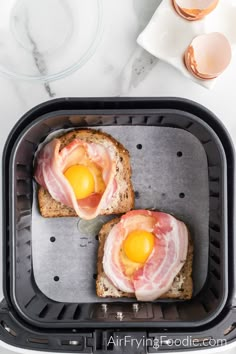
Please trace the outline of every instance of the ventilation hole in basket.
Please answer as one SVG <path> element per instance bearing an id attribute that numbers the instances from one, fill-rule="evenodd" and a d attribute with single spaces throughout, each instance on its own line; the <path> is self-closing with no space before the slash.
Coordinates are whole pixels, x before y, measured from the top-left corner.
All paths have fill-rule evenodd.
<path id="1" fill-rule="evenodd" d="M 162 123 L 163 119 L 164 121 L 164 116 L 159 116 L 159 123 Z"/>
<path id="2" fill-rule="evenodd" d="M 212 239 L 211 242 L 212 245 L 217 248 L 220 248 L 220 242 L 217 240 L 216 239 Z"/>
<path id="3" fill-rule="evenodd" d="M 219 299 L 219 295 L 217 291 L 214 287 L 211 287 L 210 290 L 216 299 Z"/>
<path id="4" fill-rule="evenodd" d="M 140 150 L 142 149 L 142 144 L 137 144 L 136 147 L 139 151 Z"/>
<path id="5" fill-rule="evenodd" d="M 185 194 L 184 193 L 180 193 L 179 196 L 179 198 L 183 199 L 184 197 L 185 199 Z"/>
<path id="6" fill-rule="evenodd" d="M 209 176 L 209 181 L 212 182 L 219 182 L 219 177 L 215 177 Z"/>
<path id="7" fill-rule="evenodd" d="M 60 320 L 64 319 L 66 310 L 66 306 L 64 304 L 62 308 L 63 309 L 61 309 L 59 314 L 57 318 L 59 320 Z"/>
<path id="8" fill-rule="evenodd" d="M 144 123 L 147 124 L 148 122 L 149 116 L 144 116 Z"/>
<path id="9" fill-rule="evenodd" d="M 36 143 L 29 140 L 30 139 L 25 139 L 24 141 L 30 144 L 34 147 L 37 147 L 37 144 Z"/>
<path id="10" fill-rule="evenodd" d="M 226 336 L 233 332 L 236 328 L 236 323 L 233 323 L 230 327 L 226 328 L 224 332 L 224 336 Z"/>
<path id="11" fill-rule="evenodd" d="M 208 305 L 204 302 L 201 302 L 202 305 L 206 313 L 210 312 L 209 311 Z"/>
<path id="12" fill-rule="evenodd" d="M 95 279 L 97 279 L 97 274 L 95 272 L 93 275 L 93 279 L 97 280 Z"/>
<path id="13" fill-rule="evenodd" d="M 193 122 L 192 122 L 188 123 L 188 124 L 185 128 L 185 130 L 187 130 L 191 127 L 193 126 Z"/>
<path id="14" fill-rule="evenodd" d="M 47 304 L 41 311 L 39 314 L 39 318 L 44 318 L 45 317 L 47 313 L 49 308 Z"/>
<path id="15" fill-rule="evenodd" d="M 135 191 L 135 198 L 138 199 L 140 198 L 140 193 L 137 191 Z"/>
<path id="16" fill-rule="evenodd" d="M 17 199 L 19 202 L 19 203 L 23 203 L 25 202 L 28 203 L 26 202 L 30 199 L 30 195 L 16 195 Z"/>
<path id="17" fill-rule="evenodd" d="M 72 123 L 69 121 L 64 124 L 63 125 L 63 129 L 67 129 L 72 127 Z"/>
<path id="18" fill-rule="evenodd" d="M 16 337 L 17 335 L 17 333 L 12 329 L 3 321 L 1 321 L 1 325 L 4 329 L 4 330 L 10 334 L 12 336 Z"/>
<path id="19" fill-rule="evenodd" d="M 59 276 L 55 276 L 54 279 L 55 282 L 58 282 L 60 280 Z"/>
<path id="20" fill-rule="evenodd" d="M 26 303 L 25 308 L 26 308 L 38 297 L 35 295 Z"/>
<path id="21" fill-rule="evenodd" d="M 220 265 L 220 258 L 214 254 L 212 253 L 211 252 L 211 257 L 214 262 L 219 265 Z"/>
<path id="22" fill-rule="evenodd" d="M 183 153 L 180 151 L 178 151 L 177 154 L 178 157 L 182 157 Z"/>
<path id="23" fill-rule="evenodd" d="M 51 238 L 50 236 L 50 240 L 53 244 L 56 240 L 56 239 L 53 235 Z"/>
<path id="24" fill-rule="evenodd" d="M 129 116 L 128 119 L 128 124 L 132 124 L 133 120 L 133 116 Z"/>
<path id="25" fill-rule="evenodd" d="M 211 142 L 211 139 L 209 139 L 201 142 L 203 143 L 201 144 L 205 145 Z"/>
<path id="26" fill-rule="evenodd" d="M 209 225 L 210 229 L 211 229 L 216 232 L 220 232 L 220 226 L 217 224 L 210 222 Z"/>
<path id="27" fill-rule="evenodd" d="M 80 311 L 80 307 L 79 304 L 76 308 L 75 312 L 74 313 L 73 318 L 74 320 L 78 320 L 79 319 L 81 310 Z"/>
<path id="28" fill-rule="evenodd" d="M 221 279 L 221 275 L 220 274 L 216 269 L 212 269 L 211 272 L 216 278 L 216 279 L 220 280 Z"/>
<path id="29" fill-rule="evenodd" d="M 217 192 L 210 191 L 210 197 L 217 198 L 219 198 L 219 193 Z"/>

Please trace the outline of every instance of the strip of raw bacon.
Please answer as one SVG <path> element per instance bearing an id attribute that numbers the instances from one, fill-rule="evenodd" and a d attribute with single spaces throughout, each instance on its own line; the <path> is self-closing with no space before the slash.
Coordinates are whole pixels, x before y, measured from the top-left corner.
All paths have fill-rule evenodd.
<path id="1" fill-rule="evenodd" d="M 176 276 L 180 271 L 187 257 L 188 243 L 188 231 L 184 223 L 180 221 L 168 214 L 160 212 L 153 212 L 145 210 L 137 210 L 129 212 L 123 216 L 118 224 L 114 226 L 107 238 L 105 245 L 104 252 L 103 265 L 105 273 L 115 286 L 124 292 L 135 293 L 138 300 L 145 301 L 152 301 L 158 298 L 169 290 Z M 153 251 L 143 267 L 138 269 L 131 278 L 124 275 L 120 261 L 119 253 L 123 242 L 128 234 L 132 231 L 139 229 L 145 230 L 153 233 L 156 237 Z"/>
<path id="2" fill-rule="evenodd" d="M 115 192 L 117 187 L 115 179 L 116 168 L 111 151 L 99 144 L 91 143 L 87 143 L 81 140 L 77 139 L 74 140 L 60 151 L 60 140 L 54 139 L 42 148 L 37 157 L 37 162 L 35 173 L 35 178 L 38 183 L 46 189 L 55 200 L 62 203 L 67 206 L 71 207 L 76 211 L 77 215 L 84 219 L 92 219 L 99 215 L 101 209 L 105 209 L 108 205 Z M 106 186 L 105 192 L 101 194 L 96 193 L 82 200 L 78 201 L 70 184 L 67 180 L 64 175 L 65 170 L 71 166 L 77 164 L 83 164 L 83 159 L 86 156 L 99 166 L 102 170 L 102 176 Z"/>

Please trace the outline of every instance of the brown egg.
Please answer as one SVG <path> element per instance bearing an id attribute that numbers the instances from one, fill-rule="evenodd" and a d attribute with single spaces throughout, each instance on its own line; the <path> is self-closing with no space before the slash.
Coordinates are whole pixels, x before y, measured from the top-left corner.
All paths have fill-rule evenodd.
<path id="1" fill-rule="evenodd" d="M 217 32 L 213 32 L 213 33 L 201 35 L 196 37 L 189 46 L 186 51 L 184 57 L 186 66 L 189 72 L 199 79 L 206 80 L 212 79 L 217 77 L 227 68 L 230 63 L 232 55 L 231 46 L 227 38 L 222 34 Z"/>
<path id="2" fill-rule="evenodd" d="M 178 14 L 187 20 L 192 21 L 200 20 L 211 12 L 215 9 L 219 1 L 220 0 L 173 0 L 173 4 L 175 9 Z"/>

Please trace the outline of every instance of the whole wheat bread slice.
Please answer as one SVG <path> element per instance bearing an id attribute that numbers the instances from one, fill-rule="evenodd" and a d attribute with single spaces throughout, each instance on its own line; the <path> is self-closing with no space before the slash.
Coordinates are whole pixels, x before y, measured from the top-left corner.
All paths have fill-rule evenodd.
<path id="1" fill-rule="evenodd" d="M 97 266 L 97 270 L 96 291 L 98 296 L 103 298 L 110 297 L 115 298 L 128 297 L 132 298 L 136 296 L 130 293 L 126 293 L 117 289 L 111 282 L 104 273 L 103 264 L 104 247 L 106 239 L 114 225 L 118 223 L 120 219 L 116 218 L 103 225 L 102 229 L 100 230 L 99 237 L 98 257 Z M 193 251 L 193 244 L 189 233 L 189 239 L 188 248 L 187 259 L 183 267 L 179 273 L 175 278 L 171 288 L 168 292 L 164 294 L 161 298 L 170 299 L 183 299 L 187 300 L 192 298 L 193 288 L 192 273 Z"/>
<path id="2" fill-rule="evenodd" d="M 101 144 L 106 147 L 114 149 L 116 162 L 116 177 L 118 188 L 111 204 L 105 209 L 101 210 L 100 215 L 119 214 L 124 213 L 130 210 L 134 207 L 134 193 L 131 180 L 131 170 L 129 153 L 122 144 L 121 144 L 108 134 L 97 130 L 89 129 L 81 129 L 79 130 L 71 131 L 57 138 L 61 143 L 61 149 L 77 138 L 89 143 L 96 143 Z M 43 217 L 73 217 L 77 216 L 74 210 L 53 199 L 47 190 L 42 187 L 39 187 L 38 192 L 38 199 L 40 212 Z"/>

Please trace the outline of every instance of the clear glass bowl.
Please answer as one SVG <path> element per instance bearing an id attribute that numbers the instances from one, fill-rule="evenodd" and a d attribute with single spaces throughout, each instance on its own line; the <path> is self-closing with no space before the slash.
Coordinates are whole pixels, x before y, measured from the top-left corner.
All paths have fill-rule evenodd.
<path id="1" fill-rule="evenodd" d="M 102 0 L 0 0 L 0 73 L 10 78 L 34 81 L 42 81 L 46 82 L 62 78 L 80 68 L 88 61 L 95 52 L 101 38 L 102 32 Z"/>

